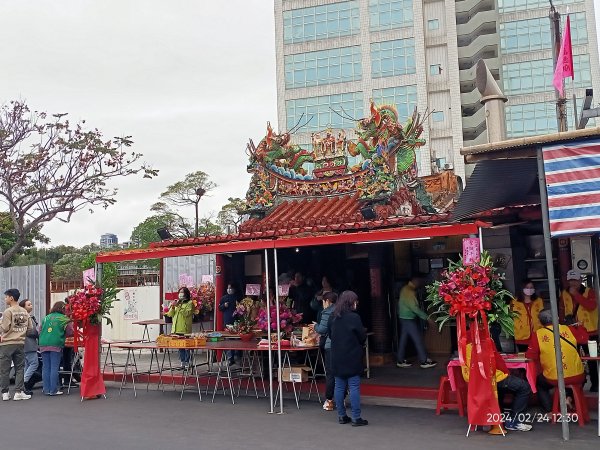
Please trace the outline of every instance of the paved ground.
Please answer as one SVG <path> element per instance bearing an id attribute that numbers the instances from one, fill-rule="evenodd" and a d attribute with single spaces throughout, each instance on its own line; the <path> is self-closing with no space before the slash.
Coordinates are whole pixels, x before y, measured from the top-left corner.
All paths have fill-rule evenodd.
<path id="1" fill-rule="evenodd" d="M 240 398 L 235 406 L 221 396 L 213 403 L 206 399 L 201 402 L 190 391 L 181 402 L 176 392 L 141 391 L 136 399 L 129 388 L 119 398 L 117 390 L 111 387 L 108 392 L 108 398 L 80 403 L 76 392 L 69 396 L 51 397 L 42 396 L 37 389 L 33 400 L 18 402 L 0 402 L 0 440 L 2 449 L 35 450 L 156 449 L 161 448 L 226 450 L 245 449 L 302 449 L 353 448 L 386 449 L 407 448 L 429 450 L 458 448 L 465 449 L 500 449 L 509 448 L 522 450 L 546 448 L 599 449 L 600 439 L 596 435 L 596 422 L 583 428 L 572 427 L 572 441 L 563 444 L 560 440 L 560 427 L 541 423 L 530 433 L 512 433 L 503 438 L 476 431 L 468 438 L 464 437 L 466 420 L 451 412 L 438 417 L 431 410 L 368 405 L 363 408 L 363 417 L 370 421 L 370 426 L 358 428 L 338 424 L 336 412 L 324 412 L 316 402 L 303 402 L 299 411 L 289 403 L 284 415 L 267 415 L 268 403 L 266 399 Z"/>

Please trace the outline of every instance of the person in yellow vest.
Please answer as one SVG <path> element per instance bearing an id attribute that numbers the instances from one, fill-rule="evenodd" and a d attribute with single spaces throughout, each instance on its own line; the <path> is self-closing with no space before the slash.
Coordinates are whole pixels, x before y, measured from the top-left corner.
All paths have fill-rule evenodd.
<path id="1" fill-rule="evenodd" d="M 529 278 L 523 281 L 523 285 L 522 292 L 516 296 L 511 302 L 511 309 L 519 314 L 514 320 L 514 334 L 515 342 L 519 351 L 524 351 L 527 349 L 530 337 L 537 329 L 542 328 L 538 318 L 539 312 L 544 309 L 544 303 L 542 298 L 537 295 L 534 284 Z"/>
<path id="2" fill-rule="evenodd" d="M 539 361 L 542 371 L 538 376 L 536 381 L 538 399 L 542 408 L 547 412 L 551 412 L 552 404 L 551 389 L 557 386 L 557 372 L 552 321 L 552 316 L 550 310 L 544 310 L 539 313 L 539 319 L 542 325 L 531 338 L 529 347 L 526 353 L 527 358 Z M 563 368 L 565 380 L 565 384 L 583 384 L 585 380 L 584 367 L 578 351 L 577 344 L 587 343 L 587 333 L 583 327 L 575 326 L 559 325 L 560 339 L 563 362 Z"/>
<path id="3" fill-rule="evenodd" d="M 514 398 L 510 414 L 506 417 L 509 419 L 505 421 L 504 426 L 507 430 L 514 431 L 522 431 L 524 432 L 532 430 L 532 425 L 523 422 L 523 413 L 526 409 L 532 393 L 529 383 L 521 378 L 511 375 L 504 360 L 495 347 L 493 347 L 496 369 L 495 376 L 496 386 L 498 390 L 507 391 L 513 393 Z M 469 332 L 469 341 L 466 348 L 465 361 L 465 365 L 461 366 L 462 374 L 465 382 L 469 382 L 471 356 L 473 344 L 473 340 Z"/>
<path id="4" fill-rule="evenodd" d="M 596 294 L 593 289 L 585 286 L 581 283 L 581 274 L 576 270 L 570 270 L 567 274 L 567 279 L 568 287 L 561 292 L 561 300 L 563 303 L 566 322 L 571 323 L 576 322 L 583 326 L 588 334 L 588 340 L 598 340 L 598 306 Z M 598 392 L 598 377 L 596 364 L 589 364 L 591 385 L 590 392 Z M 583 347 L 585 354 L 588 354 L 588 348 L 586 344 Z"/>

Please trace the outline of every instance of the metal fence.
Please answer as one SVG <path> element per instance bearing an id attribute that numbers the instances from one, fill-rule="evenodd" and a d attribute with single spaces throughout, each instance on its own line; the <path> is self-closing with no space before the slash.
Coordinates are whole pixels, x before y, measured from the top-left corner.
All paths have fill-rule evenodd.
<path id="1" fill-rule="evenodd" d="M 187 256 L 172 258 L 164 258 L 163 277 L 162 283 L 164 292 L 173 292 L 177 290 L 179 286 L 179 276 L 185 274 L 191 277 L 194 284 L 201 283 L 203 275 L 215 275 L 215 255 L 198 255 L 194 256 Z"/>
<path id="2" fill-rule="evenodd" d="M 3 293 L 6 289 L 15 288 L 19 290 L 21 294 L 20 300 L 27 299 L 32 300 L 34 316 L 40 321 L 45 317 L 49 304 L 50 297 L 49 272 L 46 265 L 34 265 L 28 266 L 0 268 L 0 287 Z"/>

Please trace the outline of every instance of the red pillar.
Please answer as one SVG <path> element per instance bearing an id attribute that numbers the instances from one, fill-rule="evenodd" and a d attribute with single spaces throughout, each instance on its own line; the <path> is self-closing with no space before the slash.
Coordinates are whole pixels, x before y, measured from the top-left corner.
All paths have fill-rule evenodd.
<path id="1" fill-rule="evenodd" d="M 391 333 L 390 320 L 387 313 L 388 309 L 384 281 L 383 265 L 384 263 L 384 249 L 382 244 L 370 245 L 368 250 L 371 294 L 372 330 L 374 334 L 371 338 L 371 348 L 374 353 L 387 353 L 392 351 L 390 337 Z"/>
<path id="2" fill-rule="evenodd" d="M 223 321 L 222 312 L 218 308 L 219 301 L 226 291 L 226 282 L 225 259 L 223 255 L 217 253 L 216 257 L 215 278 L 215 305 L 214 307 L 216 311 L 214 329 L 221 331 L 224 329 L 223 325 Z"/>

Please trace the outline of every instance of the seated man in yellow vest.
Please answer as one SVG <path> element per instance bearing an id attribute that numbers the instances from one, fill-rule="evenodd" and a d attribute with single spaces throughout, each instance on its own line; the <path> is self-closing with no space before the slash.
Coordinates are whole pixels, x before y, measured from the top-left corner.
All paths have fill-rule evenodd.
<path id="1" fill-rule="evenodd" d="M 509 415 L 509 420 L 505 421 L 504 426 L 507 430 L 516 431 L 531 431 L 532 425 L 522 422 L 523 417 L 522 413 L 526 410 L 532 391 L 529 383 L 521 378 L 511 375 L 504 360 L 494 346 L 493 348 L 496 366 L 495 379 L 497 389 L 513 393 L 514 398 L 510 414 Z M 465 363 L 461 368 L 464 380 L 468 383 L 469 379 L 471 356 L 473 344 L 472 343 L 473 339 L 469 337 L 469 341 L 466 348 Z"/>
<path id="2" fill-rule="evenodd" d="M 552 323 L 552 316 L 550 310 L 542 310 L 538 315 L 543 328 L 538 329 L 532 337 L 526 354 L 527 358 L 539 361 L 542 371 L 538 376 L 536 381 L 538 399 L 542 408 L 547 412 L 552 411 L 552 398 L 549 390 L 557 386 L 557 371 Z M 573 384 L 583 384 L 585 380 L 584 367 L 578 352 L 577 345 L 587 341 L 587 334 L 584 327 L 559 325 L 560 338 L 563 363 L 563 368 L 566 385 Z"/>
<path id="3" fill-rule="evenodd" d="M 598 340 L 598 306 L 596 294 L 593 289 L 585 286 L 581 283 L 581 274 L 576 270 L 570 270 L 567 275 L 568 288 L 561 292 L 561 300 L 563 303 L 565 316 L 572 322 L 576 322 L 582 325 L 587 331 L 589 340 Z M 589 364 L 590 373 L 591 387 L 590 392 L 598 392 L 598 377 L 596 364 Z M 583 347 L 585 353 L 588 354 L 588 348 L 586 344 Z"/>

